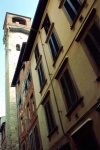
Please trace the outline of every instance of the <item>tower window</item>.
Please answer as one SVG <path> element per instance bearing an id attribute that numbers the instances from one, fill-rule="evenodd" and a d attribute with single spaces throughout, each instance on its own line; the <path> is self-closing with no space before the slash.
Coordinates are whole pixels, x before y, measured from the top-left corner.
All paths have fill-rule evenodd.
<path id="1" fill-rule="evenodd" d="M 16 44 L 16 50 L 19 51 L 20 51 L 20 45 L 18 44 Z"/>
<path id="2" fill-rule="evenodd" d="M 19 24 L 26 25 L 26 20 L 22 18 L 18 17 L 13 17 L 12 20 L 13 23 L 19 22 Z"/>

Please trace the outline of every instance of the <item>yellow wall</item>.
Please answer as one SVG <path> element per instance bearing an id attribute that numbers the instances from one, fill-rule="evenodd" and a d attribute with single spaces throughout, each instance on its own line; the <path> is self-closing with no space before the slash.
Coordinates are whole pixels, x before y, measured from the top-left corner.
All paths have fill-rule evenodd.
<path id="1" fill-rule="evenodd" d="M 49 68 L 56 97 L 59 109 L 62 112 L 60 113 L 65 133 L 66 132 L 72 127 L 70 126 L 74 125 L 77 121 L 75 117 L 76 112 L 79 116 L 80 119 L 85 113 L 88 110 L 97 102 L 97 100 L 100 96 L 100 83 L 96 82 L 97 75 L 92 66 L 84 50 L 85 46 L 83 49 L 82 38 L 80 42 L 76 42 L 75 39 L 80 28 L 86 19 L 87 15 L 91 12 L 92 8 L 96 8 L 97 9 L 96 13 L 100 18 L 100 12 L 99 10 L 100 2 L 99 0 L 93 1 L 95 0 L 88 0 L 79 17 L 82 15 L 83 19 L 81 23 L 78 18 L 72 30 L 70 28 L 70 24 L 62 8 L 60 9 L 58 8 L 59 4 L 59 0 L 52 0 L 51 2 L 50 0 L 45 11 L 45 15 L 47 12 L 51 22 L 54 22 L 54 28 L 59 38 L 60 42 L 63 47 L 63 49 L 59 56 L 59 57 L 54 67 L 53 66 L 53 61 L 51 53 L 48 44 L 45 43 L 46 39 L 46 35 L 43 27 L 40 31 L 40 32 L 43 44 L 44 44 L 44 49 Z M 30 59 L 31 63 L 33 79 L 34 87 L 38 112 L 39 121 L 40 129 L 42 137 L 43 149 L 46 150 L 52 147 L 63 135 L 58 115 L 56 104 L 54 99 L 54 95 L 52 89 L 44 56 L 43 52 L 43 48 L 41 44 L 40 37 L 38 33 L 34 46 L 33 44 L 33 48 Z M 76 83 L 79 93 L 80 97 L 83 96 L 83 98 L 84 108 L 80 105 L 74 110 L 70 116 L 71 116 L 71 121 L 66 117 L 67 111 L 65 104 L 63 100 L 63 95 L 58 80 L 55 79 L 55 75 L 59 69 L 61 64 L 65 57 L 68 57 L 68 65 L 70 66 L 72 74 Z M 51 138 L 51 141 L 47 138 L 48 134 L 45 116 L 44 109 L 42 105 L 40 104 L 48 90 L 50 90 L 50 94 L 52 106 L 54 113 L 55 119 L 58 126 L 58 133 L 54 133 Z M 40 53 L 42 56 L 42 61 L 45 74 L 47 81 L 47 82 L 41 94 L 39 93 L 40 89 L 38 78 L 38 74 L 36 70 L 35 71 L 36 63 L 34 53 L 35 46 L 38 42 Z M 42 17 L 45 18 L 45 16 Z M 42 21 L 41 24 L 42 26 Z"/>

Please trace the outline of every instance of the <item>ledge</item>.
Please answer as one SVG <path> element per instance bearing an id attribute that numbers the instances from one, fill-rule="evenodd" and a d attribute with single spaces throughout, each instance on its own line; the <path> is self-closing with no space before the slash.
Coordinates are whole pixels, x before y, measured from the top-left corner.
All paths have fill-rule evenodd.
<path id="1" fill-rule="evenodd" d="M 51 131 L 47 137 L 50 139 L 50 138 L 54 133 L 55 132 L 57 131 L 58 133 L 58 126 L 56 125 L 52 131 Z"/>
<path id="2" fill-rule="evenodd" d="M 69 109 L 67 114 L 66 115 L 68 118 L 71 114 L 76 108 L 83 100 L 83 98 L 82 96 L 79 100 L 78 98 L 78 102 L 77 100 L 74 105 Z"/>
<path id="3" fill-rule="evenodd" d="M 61 46 L 57 55 L 56 59 L 54 60 L 53 67 L 54 67 L 60 54 L 63 49 L 63 46 Z"/>
<path id="4" fill-rule="evenodd" d="M 42 93 L 43 90 L 46 83 L 47 83 L 47 79 L 46 78 L 41 88 L 39 93 Z"/>

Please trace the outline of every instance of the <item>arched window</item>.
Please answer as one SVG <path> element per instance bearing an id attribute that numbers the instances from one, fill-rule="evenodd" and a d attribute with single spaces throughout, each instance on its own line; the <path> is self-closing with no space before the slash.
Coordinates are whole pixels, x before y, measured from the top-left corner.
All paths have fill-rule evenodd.
<path id="1" fill-rule="evenodd" d="M 18 44 L 16 44 L 16 50 L 19 51 L 20 51 L 20 45 Z"/>
<path id="2" fill-rule="evenodd" d="M 19 24 L 26 25 L 26 20 L 22 18 L 18 17 L 13 17 L 12 20 L 13 23 L 19 22 Z"/>

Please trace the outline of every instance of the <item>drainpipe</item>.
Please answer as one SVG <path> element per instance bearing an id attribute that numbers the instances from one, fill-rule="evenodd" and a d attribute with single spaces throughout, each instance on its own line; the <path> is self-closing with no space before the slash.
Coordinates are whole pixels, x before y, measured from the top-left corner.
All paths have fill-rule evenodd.
<path id="1" fill-rule="evenodd" d="M 59 109 L 56 96 L 53 85 L 51 76 L 48 64 L 45 52 L 44 48 L 44 44 L 43 44 L 41 36 L 40 31 L 34 30 L 36 29 L 31 28 L 33 31 L 39 33 L 40 37 L 40 39 L 42 47 L 45 60 L 47 68 L 50 81 L 53 93 L 56 105 L 58 114 L 61 127 L 62 131 L 64 136 L 68 137 L 64 130 L 64 129 L 61 117 L 60 115 L 61 111 Z"/>

